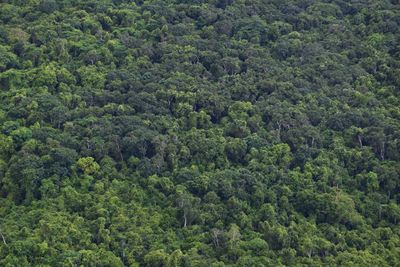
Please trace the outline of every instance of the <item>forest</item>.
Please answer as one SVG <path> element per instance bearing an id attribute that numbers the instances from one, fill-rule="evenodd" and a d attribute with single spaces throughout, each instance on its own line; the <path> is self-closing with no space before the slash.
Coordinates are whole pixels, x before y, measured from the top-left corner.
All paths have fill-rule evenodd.
<path id="1" fill-rule="evenodd" d="M 400 5 L 398 0 L 37 0 L 0 0 L 0 267 L 38 267 L 118 267 L 123 266 L 180 267 L 347 266 L 400 267 Z"/>

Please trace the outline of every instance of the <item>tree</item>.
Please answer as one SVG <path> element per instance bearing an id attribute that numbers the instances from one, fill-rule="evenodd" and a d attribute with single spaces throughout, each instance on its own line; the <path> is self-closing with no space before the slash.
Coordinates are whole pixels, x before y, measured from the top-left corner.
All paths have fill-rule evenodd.
<path id="1" fill-rule="evenodd" d="M 147 265 L 145 266 L 154 267 L 159 267 L 164 266 L 168 257 L 168 255 L 161 249 L 157 250 L 153 250 L 146 254 L 144 258 L 144 263 Z"/>
<path id="2" fill-rule="evenodd" d="M 100 169 L 99 163 L 95 162 L 94 158 L 90 157 L 83 157 L 85 158 L 80 158 L 77 162 L 77 164 L 79 167 L 84 173 L 85 174 L 89 175 L 92 174 L 97 174 Z"/>
<path id="3" fill-rule="evenodd" d="M 183 186 L 177 186 L 176 189 L 176 199 L 177 207 L 181 210 L 182 220 L 183 220 L 182 224 L 184 228 L 192 224 L 197 217 L 198 216 L 198 212 L 197 207 L 200 201 L 198 198 L 192 196 L 190 193 L 186 192 L 186 188 Z"/>

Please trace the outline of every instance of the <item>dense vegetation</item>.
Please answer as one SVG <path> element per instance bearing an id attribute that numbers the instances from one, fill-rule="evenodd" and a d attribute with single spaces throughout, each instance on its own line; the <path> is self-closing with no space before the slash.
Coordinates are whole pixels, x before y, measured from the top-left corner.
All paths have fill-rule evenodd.
<path id="1" fill-rule="evenodd" d="M 3 0 L 0 4 L 0 266 L 317 266 L 400 266 L 400 6 L 398 1 L 329 0 L 84 0 Z"/>

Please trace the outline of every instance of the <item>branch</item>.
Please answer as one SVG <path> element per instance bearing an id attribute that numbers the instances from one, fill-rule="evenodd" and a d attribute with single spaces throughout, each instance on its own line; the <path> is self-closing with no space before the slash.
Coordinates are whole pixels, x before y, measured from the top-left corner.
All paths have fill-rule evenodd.
<path id="1" fill-rule="evenodd" d="M 3 234 L 1 233 L 3 232 L 0 232 L 0 236 L 1 236 L 4 244 L 7 245 L 7 243 Z"/>

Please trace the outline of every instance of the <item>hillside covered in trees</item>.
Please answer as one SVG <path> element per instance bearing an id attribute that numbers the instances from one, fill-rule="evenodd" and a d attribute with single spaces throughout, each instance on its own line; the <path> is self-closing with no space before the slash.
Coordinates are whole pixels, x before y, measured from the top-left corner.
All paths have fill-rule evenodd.
<path id="1" fill-rule="evenodd" d="M 220 266 L 400 266 L 400 3 L 394 0 L 109 0 L 2 0 L 0 4 L 0 266 L 91 266 L 95 267 L 144 266 Z"/>

